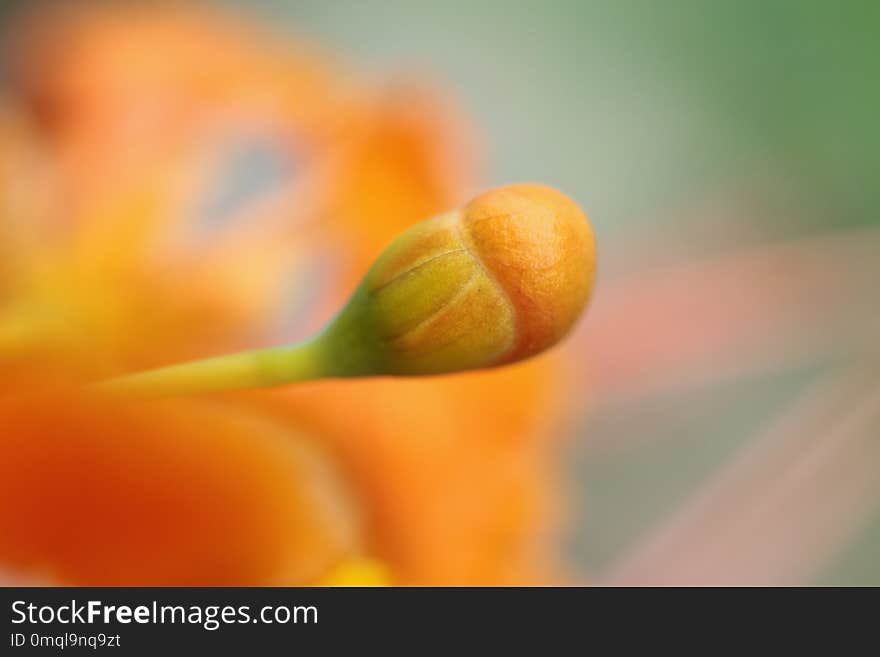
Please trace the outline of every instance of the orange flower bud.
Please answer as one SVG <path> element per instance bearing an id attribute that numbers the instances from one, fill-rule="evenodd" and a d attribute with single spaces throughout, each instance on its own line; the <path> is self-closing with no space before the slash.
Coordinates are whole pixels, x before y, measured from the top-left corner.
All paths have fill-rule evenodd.
<path id="1" fill-rule="evenodd" d="M 379 367 L 389 374 L 433 374 L 510 363 L 535 355 L 557 343 L 569 331 L 586 304 L 594 277 L 595 253 L 593 235 L 584 215 L 570 199 L 553 189 L 539 185 L 514 185 L 483 193 L 461 210 L 421 223 L 394 241 L 367 275 L 361 292 L 367 299 L 356 302 L 367 306 L 359 323 L 362 331 L 366 323 L 377 341 L 373 348 L 383 354 Z"/>
<path id="2" fill-rule="evenodd" d="M 260 387 L 318 378 L 387 375 L 429 375 L 502 365 L 531 357 L 554 345 L 570 330 L 584 308 L 590 294 L 595 272 L 595 248 L 593 234 L 582 211 L 565 195 L 542 185 L 514 185 L 483 193 L 463 208 L 418 224 L 397 238 L 378 259 L 344 309 L 320 335 L 302 344 L 228 356 L 166 368 L 113 382 L 113 386 L 145 394 L 177 394 L 246 387 Z"/>

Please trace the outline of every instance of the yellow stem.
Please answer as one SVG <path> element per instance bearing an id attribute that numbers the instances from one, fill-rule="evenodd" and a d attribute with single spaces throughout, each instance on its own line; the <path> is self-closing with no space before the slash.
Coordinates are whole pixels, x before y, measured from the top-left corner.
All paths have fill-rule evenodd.
<path id="1" fill-rule="evenodd" d="M 319 378 L 327 375 L 325 360 L 319 345 L 315 340 L 295 345 L 243 352 L 174 365 L 115 378 L 97 385 L 98 390 L 112 394 L 138 398 L 154 398 L 267 387 Z"/>

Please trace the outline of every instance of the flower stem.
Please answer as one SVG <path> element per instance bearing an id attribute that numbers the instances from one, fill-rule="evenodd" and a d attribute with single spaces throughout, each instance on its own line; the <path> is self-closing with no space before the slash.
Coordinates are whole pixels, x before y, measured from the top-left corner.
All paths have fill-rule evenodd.
<path id="1" fill-rule="evenodd" d="M 127 397 L 151 398 L 268 387 L 282 384 L 321 378 L 327 375 L 326 361 L 319 343 L 315 339 L 294 345 L 243 352 L 179 364 L 115 378 L 97 385 L 98 390 Z"/>

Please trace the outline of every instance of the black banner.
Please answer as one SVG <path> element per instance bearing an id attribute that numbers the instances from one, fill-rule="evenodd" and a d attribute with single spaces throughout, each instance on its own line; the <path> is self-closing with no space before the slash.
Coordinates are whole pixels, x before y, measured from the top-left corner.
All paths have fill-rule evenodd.
<path id="1" fill-rule="evenodd" d="M 521 644 L 524 639 L 538 640 L 542 645 L 581 646 L 580 653 L 599 641 L 619 647 L 647 640 L 658 644 L 714 634 L 706 648 L 760 631 L 791 632 L 796 636 L 815 630 L 810 616 L 827 626 L 831 610 L 842 610 L 847 591 L 782 589 L 759 591 L 752 589 L 719 590 L 562 588 L 550 589 L 398 588 L 1 588 L 3 629 L 0 654 L 88 652 L 109 655 L 146 654 L 204 654 L 216 649 L 225 654 L 292 654 L 309 647 L 323 654 L 359 647 L 372 650 L 394 645 L 408 647 L 414 652 L 441 644 L 466 647 L 476 635 L 496 646 Z M 787 627 L 786 618 L 796 621 Z"/>

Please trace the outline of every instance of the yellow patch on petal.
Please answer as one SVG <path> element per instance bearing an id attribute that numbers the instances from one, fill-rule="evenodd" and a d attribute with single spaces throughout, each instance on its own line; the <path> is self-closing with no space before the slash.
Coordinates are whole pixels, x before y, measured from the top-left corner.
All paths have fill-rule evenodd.
<path id="1" fill-rule="evenodd" d="M 336 587 L 377 587 L 390 585 L 393 581 L 386 565 L 379 561 L 363 558 L 353 558 L 344 561 L 335 567 L 316 583 L 317 586 Z"/>

